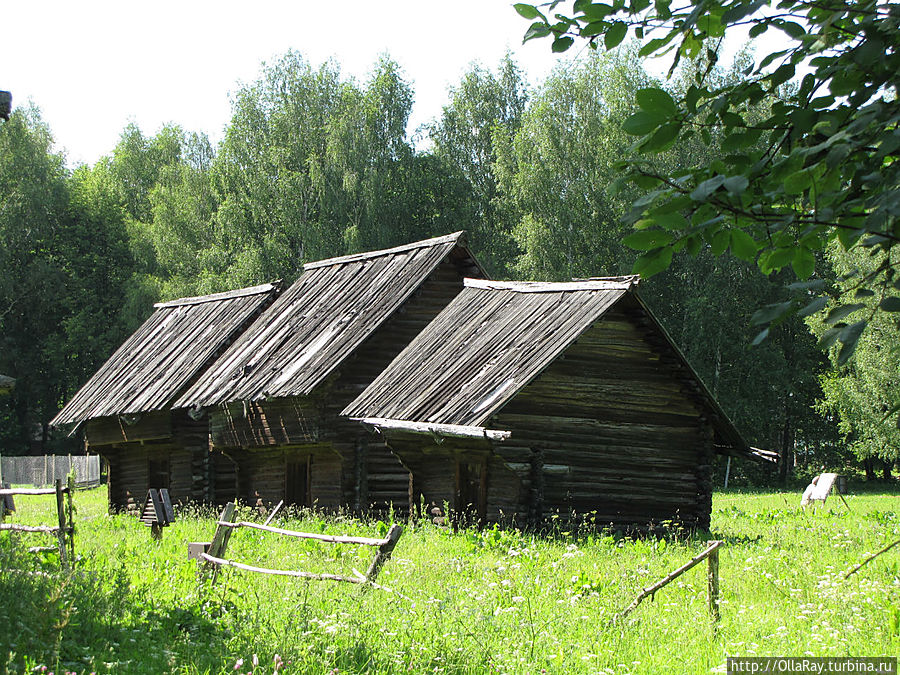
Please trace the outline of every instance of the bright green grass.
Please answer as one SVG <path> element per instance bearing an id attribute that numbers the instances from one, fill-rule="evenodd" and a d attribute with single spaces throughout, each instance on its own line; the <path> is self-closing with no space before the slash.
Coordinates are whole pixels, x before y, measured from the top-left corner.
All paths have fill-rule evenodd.
<path id="1" fill-rule="evenodd" d="M 0 666 L 13 673 L 36 670 L 112 673 L 273 673 L 277 654 L 283 664 L 277 672 L 616 673 L 700 673 L 723 668 L 726 655 L 897 655 L 900 649 L 900 546 L 881 556 L 845 581 L 842 574 L 871 553 L 900 537 L 900 497 L 888 493 L 847 497 L 852 513 L 835 496 L 816 514 L 800 512 L 797 493 L 722 493 L 714 499 L 712 536 L 726 540 L 721 553 L 722 622 L 713 627 L 707 612 L 705 565 L 698 566 L 641 604 L 625 622 L 611 623 L 612 617 L 630 603 L 641 588 L 661 578 L 702 550 L 708 537 L 630 540 L 580 533 L 561 533 L 550 539 L 501 530 L 451 532 L 429 524 L 408 527 L 378 580 L 393 591 L 363 590 L 354 585 L 268 577 L 227 569 L 213 588 L 198 586 L 195 562 L 186 560 L 187 542 L 212 537 L 214 512 L 183 512 L 158 543 L 134 517 L 106 515 L 104 490 L 76 493 L 76 549 L 81 559 L 73 576 L 57 575 L 58 561 L 50 554 L 43 561 L 19 552 L 41 535 L 0 536 Z M 300 542 L 244 529 L 233 535 L 227 557 L 271 567 L 347 573 L 366 569 L 373 549 Z M 376 535 L 385 532 L 387 524 L 305 513 L 276 518 L 275 524 L 301 530 Z M 14 523 L 52 523 L 56 513 L 52 498 L 20 497 Z M 27 576 L 8 568 L 46 570 L 51 576 Z"/>

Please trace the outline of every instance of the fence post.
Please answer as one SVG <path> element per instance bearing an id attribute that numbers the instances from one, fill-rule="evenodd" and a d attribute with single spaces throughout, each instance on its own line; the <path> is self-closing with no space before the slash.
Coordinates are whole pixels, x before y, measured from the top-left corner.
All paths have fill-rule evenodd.
<path id="1" fill-rule="evenodd" d="M 221 522 L 234 522 L 235 504 L 232 502 L 228 502 L 220 515 L 217 524 L 216 531 L 207 551 L 208 555 L 219 558 L 223 557 L 226 548 L 231 535 L 232 529 L 218 523 Z M 203 568 L 206 572 L 211 570 L 211 583 L 215 583 L 218 573 L 218 566 L 207 561 Z"/>
<path id="2" fill-rule="evenodd" d="M 68 536 L 70 556 L 73 566 L 75 562 L 74 531 L 75 533 L 74 518 L 73 494 L 75 485 L 74 476 L 70 474 L 67 480 L 67 508 L 68 532 Z"/>
<path id="3" fill-rule="evenodd" d="M 384 564 L 390 557 L 402 533 L 402 527 L 397 524 L 393 524 L 388 532 L 385 543 L 381 545 L 366 574 L 366 578 L 367 582 L 373 582 Z"/>
<path id="4" fill-rule="evenodd" d="M 718 547 L 712 550 L 707 557 L 708 565 L 708 601 L 710 614 L 714 622 L 720 621 L 719 604 L 719 552 Z M 710 546 L 722 543 L 719 541 L 711 540 L 706 543 Z"/>
<path id="5" fill-rule="evenodd" d="M 55 484 L 57 509 L 58 513 L 58 526 L 59 528 L 57 533 L 61 568 L 68 569 L 67 553 L 66 548 L 66 519 L 63 498 L 62 480 L 56 480 Z"/>

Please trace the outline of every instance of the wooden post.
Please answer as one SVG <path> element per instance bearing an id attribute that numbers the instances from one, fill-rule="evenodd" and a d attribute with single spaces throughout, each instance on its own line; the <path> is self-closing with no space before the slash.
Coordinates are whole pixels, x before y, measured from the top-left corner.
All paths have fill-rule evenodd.
<path id="1" fill-rule="evenodd" d="M 732 456 L 728 455 L 725 475 L 724 482 L 724 488 L 727 489 L 728 487 L 730 472 Z"/>
<path id="2" fill-rule="evenodd" d="M 390 557 L 402 533 L 402 527 L 397 524 L 393 524 L 388 532 L 385 543 L 381 545 L 366 574 L 366 582 L 373 583 L 381 568 Z"/>
<path id="3" fill-rule="evenodd" d="M 280 509 L 284 504 L 284 500 L 280 500 L 278 504 L 274 508 L 264 523 L 264 525 L 269 525 L 277 514 Z"/>
<path id="4" fill-rule="evenodd" d="M 62 480 L 58 478 L 55 482 L 56 503 L 58 514 L 58 525 L 57 536 L 61 567 L 68 570 L 67 552 L 66 547 L 66 520 L 63 495 Z"/>
<path id="5" fill-rule="evenodd" d="M 219 517 L 216 529 L 214 536 L 207 552 L 212 557 L 223 558 L 229 540 L 231 535 L 231 528 L 218 524 L 220 522 L 232 523 L 234 519 L 235 505 L 233 502 L 228 502 Z M 218 567 L 208 562 L 201 569 L 206 572 L 210 572 L 211 583 L 215 583 L 218 573 Z"/>
<path id="6" fill-rule="evenodd" d="M 74 525 L 74 507 L 73 503 L 74 483 L 75 485 L 74 476 L 71 472 L 67 479 L 67 530 L 70 558 L 74 566 L 75 558 L 74 535 L 75 528 Z"/>
<path id="7" fill-rule="evenodd" d="M 708 601 L 710 614 L 714 622 L 720 621 L 719 602 L 719 568 L 718 545 L 722 545 L 722 541 L 711 540 L 706 543 L 711 547 L 715 545 L 717 546 L 711 549 L 707 557 L 708 567 L 707 571 L 708 589 Z"/>

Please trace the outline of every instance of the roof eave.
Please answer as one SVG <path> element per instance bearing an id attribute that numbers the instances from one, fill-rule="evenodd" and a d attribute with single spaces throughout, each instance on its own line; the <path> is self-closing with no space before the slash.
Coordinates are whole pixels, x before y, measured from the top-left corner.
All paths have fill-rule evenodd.
<path id="1" fill-rule="evenodd" d="M 426 435 L 434 437 L 479 438 L 500 442 L 508 440 L 512 435 L 511 431 L 499 430 L 493 430 L 478 426 L 474 426 L 432 423 L 371 417 L 350 417 L 351 420 L 359 422 L 365 426 L 379 430 Z"/>

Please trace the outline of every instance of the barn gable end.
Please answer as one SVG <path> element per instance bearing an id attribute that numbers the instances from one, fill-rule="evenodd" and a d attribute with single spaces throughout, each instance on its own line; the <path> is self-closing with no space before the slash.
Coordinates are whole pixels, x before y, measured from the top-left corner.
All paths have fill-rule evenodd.
<path id="1" fill-rule="evenodd" d="M 467 288 L 343 413 L 383 432 L 392 448 L 413 471 L 414 502 L 446 503 L 484 519 L 534 523 L 553 514 L 609 526 L 644 527 L 673 519 L 693 527 L 708 527 L 711 504 L 710 470 L 714 451 L 746 454 L 748 448 L 636 293 L 637 278 L 616 278 L 561 284 L 467 281 Z M 467 431 L 452 435 L 454 424 Z"/>

